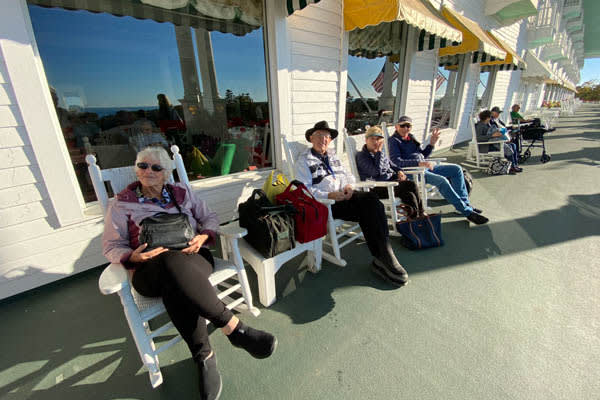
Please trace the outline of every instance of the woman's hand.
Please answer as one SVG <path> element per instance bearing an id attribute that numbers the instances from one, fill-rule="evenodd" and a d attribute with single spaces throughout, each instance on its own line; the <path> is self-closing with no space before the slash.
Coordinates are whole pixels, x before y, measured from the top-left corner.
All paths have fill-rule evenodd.
<path id="1" fill-rule="evenodd" d="M 193 253 L 197 253 L 209 237 L 209 235 L 205 234 L 200 234 L 198 235 L 197 235 L 189 242 L 188 243 L 190 246 L 181 250 L 184 253 L 191 254 Z"/>
<path id="2" fill-rule="evenodd" d="M 137 248 L 132 252 L 130 256 L 129 261 L 136 263 L 143 262 L 151 259 L 155 257 L 164 252 L 169 251 L 169 249 L 163 247 L 159 247 L 155 249 L 145 252 L 142 251 L 148 246 L 146 242 Z"/>
<path id="3" fill-rule="evenodd" d="M 434 168 L 434 163 L 429 161 L 422 161 L 418 163 L 418 166 L 428 168 L 426 169 L 433 170 Z"/>
<path id="4" fill-rule="evenodd" d="M 403 171 L 398 171 L 398 179 L 399 181 L 403 181 L 407 179 L 406 174 L 405 175 Z"/>

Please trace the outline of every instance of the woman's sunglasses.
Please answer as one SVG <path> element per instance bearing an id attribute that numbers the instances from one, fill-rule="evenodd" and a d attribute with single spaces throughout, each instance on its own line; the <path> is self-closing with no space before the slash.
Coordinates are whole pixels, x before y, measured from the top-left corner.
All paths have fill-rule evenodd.
<path id="1" fill-rule="evenodd" d="M 164 168 L 163 166 L 157 164 L 153 164 L 151 165 L 145 162 L 140 162 L 135 165 L 140 169 L 141 169 L 145 170 L 150 167 L 153 170 L 151 171 L 159 172 L 165 169 Z"/>

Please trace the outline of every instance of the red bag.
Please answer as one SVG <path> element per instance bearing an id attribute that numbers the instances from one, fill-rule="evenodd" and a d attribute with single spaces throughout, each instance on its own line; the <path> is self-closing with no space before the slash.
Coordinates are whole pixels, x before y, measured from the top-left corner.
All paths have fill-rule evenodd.
<path id="1" fill-rule="evenodd" d="M 306 243 L 325 236 L 327 232 L 328 208 L 323 204 L 319 202 L 305 186 L 304 184 L 294 179 L 284 191 L 276 196 L 276 200 L 277 204 L 292 204 L 296 210 L 295 219 L 295 239 L 301 243 Z"/>

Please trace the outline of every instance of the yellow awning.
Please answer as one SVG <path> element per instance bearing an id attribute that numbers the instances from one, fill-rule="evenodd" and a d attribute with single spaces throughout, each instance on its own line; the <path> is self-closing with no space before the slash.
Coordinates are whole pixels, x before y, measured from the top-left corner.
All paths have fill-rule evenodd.
<path id="1" fill-rule="evenodd" d="M 526 69 L 527 65 L 524 60 L 519 57 L 513 49 L 505 43 L 499 39 L 491 32 L 487 31 L 486 34 L 492 41 L 496 46 L 501 48 L 507 53 L 506 57 L 502 60 L 488 61 L 480 63 L 481 67 L 500 65 L 502 70 L 504 66 L 508 66 L 508 69 L 517 69 L 517 68 L 522 70 Z"/>
<path id="2" fill-rule="evenodd" d="M 445 5 L 442 9 L 442 14 L 450 24 L 462 32 L 463 38 L 462 43 L 456 46 L 441 48 L 439 52 L 440 57 L 445 57 L 473 52 L 482 55 L 479 57 L 475 56 L 472 62 L 482 62 L 486 61 L 490 58 L 497 59 L 505 59 L 507 52 L 496 45 L 483 29 L 474 21 L 466 17 L 459 14 Z"/>
<path id="3" fill-rule="evenodd" d="M 429 33 L 454 42 L 459 42 L 463 39 L 460 31 L 454 28 L 441 18 L 432 7 L 424 3 L 424 0 L 344 0 L 344 20 L 345 30 L 351 31 L 357 28 L 363 29 L 368 26 L 376 26 L 383 22 L 388 22 L 403 21 Z"/>

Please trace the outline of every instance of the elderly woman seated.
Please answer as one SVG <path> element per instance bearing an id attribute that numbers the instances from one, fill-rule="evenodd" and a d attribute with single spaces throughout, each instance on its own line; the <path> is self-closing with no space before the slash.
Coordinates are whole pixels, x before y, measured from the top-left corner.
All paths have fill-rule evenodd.
<path id="1" fill-rule="evenodd" d="M 361 151 L 356 154 L 356 163 L 361 180 L 388 181 L 395 181 L 399 184 L 393 188 L 395 195 L 401 199 L 403 203 L 411 207 L 414 212 L 408 216 L 414 217 L 423 213 L 423 206 L 416 183 L 414 181 L 408 180 L 406 174 L 392 162 L 388 158 L 382 150 L 384 143 L 384 134 L 380 127 L 374 126 L 368 129 L 365 135 L 365 139 L 366 143 Z M 388 198 L 388 192 L 386 187 L 376 187 L 371 190 L 376 193 L 379 198 Z"/>
<path id="2" fill-rule="evenodd" d="M 103 239 L 103 252 L 110 262 L 123 264 L 132 274 L 131 282 L 136 291 L 146 297 L 162 297 L 167 312 L 175 326 L 185 341 L 198 368 L 201 399 L 217 399 L 221 393 L 222 383 L 216 364 L 216 358 L 209 341 L 205 318 L 222 330 L 233 346 L 243 348 L 256 358 L 265 358 L 270 356 L 276 348 L 277 340 L 273 335 L 247 326 L 236 317 L 217 296 L 209 281 L 214 265 L 214 260 L 207 246 L 215 241 L 216 233 L 219 223 L 216 215 L 183 184 L 166 184 L 173 163 L 163 147 L 147 147 L 137 154 L 135 169 L 138 180 L 132 183 L 115 197 L 106 215 Z M 140 234 L 148 222 L 147 217 L 157 217 L 161 214 L 184 214 L 195 234 L 182 249 L 170 249 L 162 247 L 149 248 L 147 243 L 140 242 Z"/>
<path id="3" fill-rule="evenodd" d="M 475 126 L 479 152 L 485 153 L 490 150 L 496 150 L 499 148 L 494 144 L 486 144 L 484 143 L 493 139 L 499 139 L 504 138 L 510 141 L 510 139 L 506 133 L 501 131 L 498 127 L 490 124 L 492 114 L 489 110 L 485 110 L 479 113 L 479 120 Z M 512 163 L 510 171 L 511 174 L 515 174 L 524 170 L 518 166 L 518 155 L 516 143 L 503 142 L 505 158 Z"/>

